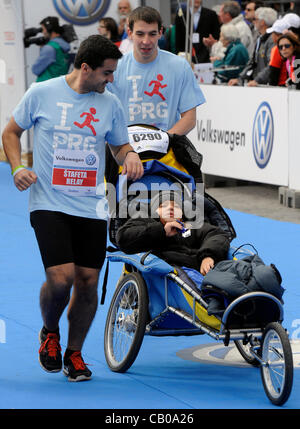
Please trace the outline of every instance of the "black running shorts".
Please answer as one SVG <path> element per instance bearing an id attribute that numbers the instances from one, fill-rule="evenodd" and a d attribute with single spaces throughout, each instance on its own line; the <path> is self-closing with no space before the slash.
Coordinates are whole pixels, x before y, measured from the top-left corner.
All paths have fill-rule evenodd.
<path id="1" fill-rule="evenodd" d="M 101 269 L 105 259 L 107 235 L 107 222 L 103 220 L 86 218 L 69 215 L 61 212 L 42 210 L 38 210 L 30 213 L 30 219 L 31 225 L 34 229 L 45 269 L 50 267 L 67 263 L 73 263 L 76 265 L 89 268 Z"/>

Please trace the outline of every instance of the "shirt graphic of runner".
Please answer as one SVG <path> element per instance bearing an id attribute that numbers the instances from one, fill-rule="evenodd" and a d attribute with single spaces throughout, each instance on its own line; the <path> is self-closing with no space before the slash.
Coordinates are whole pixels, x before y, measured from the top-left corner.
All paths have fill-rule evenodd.
<path id="1" fill-rule="evenodd" d="M 79 128 L 83 128 L 86 126 L 91 129 L 92 132 L 94 136 L 96 136 L 96 132 L 94 128 L 91 124 L 91 122 L 99 122 L 99 119 L 95 119 L 93 115 L 97 114 L 96 113 L 96 109 L 92 107 L 88 110 L 91 112 L 83 112 L 80 116 L 81 118 L 85 116 L 87 116 L 86 117 L 83 123 L 81 124 L 77 122 L 74 122 L 74 125 L 78 126 Z"/>
<path id="2" fill-rule="evenodd" d="M 151 96 L 151 97 L 155 94 L 160 96 L 163 101 L 165 101 L 165 97 L 161 94 L 159 90 L 164 88 L 167 87 L 167 84 L 163 85 L 159 82 L 162 81 L 164 79 L 162 75 L 158 73 L 157 78 L 159 80 L 153 80 L 149 83 L 149 87 L 150 86 L 154 85 L 153 89 L 151 93 L 146 91 L 144 91 L 145 94 Z"/>

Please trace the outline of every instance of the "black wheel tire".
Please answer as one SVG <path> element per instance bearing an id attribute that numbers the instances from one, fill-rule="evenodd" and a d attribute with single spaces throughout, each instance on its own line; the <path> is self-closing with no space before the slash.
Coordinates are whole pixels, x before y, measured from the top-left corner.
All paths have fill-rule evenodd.
<path id="1" fill-rule="evenodd" d="M 262 346 L 261 350 L 262 354 L 262 358 L 264 361 L 268 361 L 270 348 L 268 344 L 272 338 L 277 338 L 277 342 L 281 348 L 271 347 L 271 352 L 275 356 L 279 357 L 283 360 L 282 377 L 278 376 L 279 372 L 277 363 L 276 372 L 276 381 L 282 378 L 281 387 L 274 387 L 272 380 L 272 369 L 269 363 L 266 365 L 261 365 L 261 374 L 265 392 L 272 404 L 279 406 L 283 405 L 288 399 L 292 390 L 293 380 L 293 357 L 290 342 L 287 333 L 280 323 L 276 322 L 273 322 L 268 324 L 264 331 L 262 339 Z"/>
<path id="2" fill-rule="evenodd" d="M 134 362 L 138 354 L 144 337 L 148 316 L 148 294 L 146 285 L 142 277 L 139 273 L 130 273 L 123 278 L 119 283 L 115 291 L 109 308 L 105 326 L 104 345 L 104 349 L 106 361 L 109 367 L 112 371 L 122 373 L 127 371 Z M 119 335 L 115 328 L 115 324 L 118 311 L 121 307 L 121 301 L 124 294 L 129 287 L 133 287 L 136 293 L 136 301 L 134 307 L 135 314 L 137 315 L 137 319 L 132 339 L 127 352 L 121 359 L 117 358 L 116 355 L 117 350 L 114 350 L 113 342 L 114 336 Z M 128 309 L 128 305 L 124 305 L 124 314 Z M 126 339 L 128 339 L 130 335 L 126 335 Z"/>
<path id="3" fill-rule="evenodd" d="M 260 366 L 260 362 L 253 356 L 249 353 L 247 349 L 247 345 L 244 345 L 242 340 L 234 340 L 234 342 L 239 352 L 246 362 L 256 367 Z"/>

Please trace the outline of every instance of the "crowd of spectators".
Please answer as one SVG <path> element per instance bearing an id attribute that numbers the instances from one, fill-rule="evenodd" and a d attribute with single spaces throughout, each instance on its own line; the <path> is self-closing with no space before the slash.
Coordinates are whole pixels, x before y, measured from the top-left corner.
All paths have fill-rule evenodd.
<path id="1" fill-rule="evenodd" d="M 279 11 L 276 4 L 270 8 L 270 3 L 262 0 L 249 0 L 245 3 L 229 0 L 210 9 L 202 5 L 202 0 L 194 0 L 194 11 L 191 10 L 192 0 L 180 2 L 172 25 L 165 29 L 159 44 L 160 48 L 178 54 L 184 53 L 191 42 L 192 46 L 192 51 L 191 65 L 210 63 L 215 76 L 214 83 L 232 86 L 256 86 L 260 85 L 283 86 L 300 89 L 300 55 L 299 51 L 300 35 L 300 7 L 291 2 L 285 12 Z M 102 18 L 99 24 L 99 32 L 115 42 L 123 54 L 132 49 L 132 43 L 127 34 L 127 17 L 132 8 L 128 0 L 120 0 L 118 4 L 119 23 L 112 18 Z M 189 6 L 193 20 L 189 22 L 191 27 L 187 29 L 187 11 Z"/>

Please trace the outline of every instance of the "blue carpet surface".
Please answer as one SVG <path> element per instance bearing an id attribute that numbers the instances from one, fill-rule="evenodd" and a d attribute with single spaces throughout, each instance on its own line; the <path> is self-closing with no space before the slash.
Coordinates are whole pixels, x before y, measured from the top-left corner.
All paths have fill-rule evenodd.
<path id="1" fill-rule="evenodd" d="M 0 409 L 171 409 L 175 410 L 220 409 L 275 409 L 264 393 L 259 370 L 251 367 L 237 367 L 203 363 L 183 359 L 176 355 L 178 351 L 213 342 L 208 336 L 178 337 L 145 337 L 139 354 L 134 364 L 126 374 L 112 373 L 106 365 L 103 349 L 104 324 L 110 300 L 121 271 L 121 265 L 117 263 L 111 264 L 107 295 L 105 305 L 98 308 L 97 314 L 84 345 L 83 356 L 93 373 L 92 381 L 81 383 L 69 383 L 62 373 L 48 374 L 41 369 L 38 360 L 38 333 L 42 325 L 39 307 L 39 289 L 44 280 L 44 272 L 34 234 L 29 222 L 28 207 L 28 191 L 21 193 L 14 187 L 8 164 L 0 163 L 0 351 L 1 360 L 0 381 Z M 300 252 L 300 225 L 286 223 L 228 210 L 229 215 L 236 229 L 238 237 L 233 244 L 253 243 L 266 264 L 273 263 L 279 268 L 283 278 L 285 309 L 284 325 L 295 339 L 300 325 L 299 256 Z M 292 394 L 283 408 L 287 410 L 300 408 L 300 371 L 296 367 Z M 67 335 L 67 323 L 65 313 L 61 321 L 61 342 L 64 349 Z M 101 287 L 103 273 L 99 282 Z"/>

